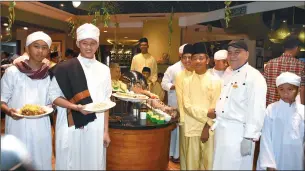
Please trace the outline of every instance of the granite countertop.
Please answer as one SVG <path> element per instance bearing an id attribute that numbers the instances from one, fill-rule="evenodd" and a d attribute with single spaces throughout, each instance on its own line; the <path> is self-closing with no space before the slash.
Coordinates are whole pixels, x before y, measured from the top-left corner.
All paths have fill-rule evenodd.
<path id="1" fill-rule="evenodd" d="M 109 119 L 109 128 L 115 129 L 134 130 L 146 130 L 153 129 L 164 128 L 174 123 L 177 123 L 177 119 L 172 119 L 168 122 L 166 122 L 163 124 L 159 124 L 151 122 L 148 118 L 144 120 L 135 118 L 132 114 L 121 114 L 115 113 L 117 114 L 110 114 L 110 116 L 118 116 L 122 118 L 121 121 L 110 121 Z"/>

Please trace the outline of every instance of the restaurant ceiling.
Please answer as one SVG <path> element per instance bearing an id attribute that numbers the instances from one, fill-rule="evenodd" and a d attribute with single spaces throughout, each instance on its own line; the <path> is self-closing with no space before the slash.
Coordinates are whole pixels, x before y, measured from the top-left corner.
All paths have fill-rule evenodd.
<path id="1" fill-rule="evenodd" d="M 174 12 L 178 12 L 182 13 L 187 12 L 207 12 L 216 10 L 224 8 L 225 6 L 223 1 L 114 1 L 117 5 L 117 13 L 120 14 L 144 13 L 171 13 L 171 8 L 173 6 Z M 79 8 L 74 8 L 71 1 L 40 1 L 40 2 L 62 10 L 70 13 L 76 15 L 88 15 L 88 7 L 90 3 L 97 3 L 97 2 L 83 1 Z M 249 3 L 252 1 L 232 1 L 231 6 L 241 5 L 242 4 Z M 102 3 L 103 2 L 98 2 L 98 3 Z"/>

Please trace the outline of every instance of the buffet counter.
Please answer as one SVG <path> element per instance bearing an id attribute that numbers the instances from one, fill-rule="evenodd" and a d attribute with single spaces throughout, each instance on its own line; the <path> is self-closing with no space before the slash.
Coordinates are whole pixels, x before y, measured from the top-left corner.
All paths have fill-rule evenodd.
<path id="1" fill-rule="evenodd" d="M 176 126 L 177 120 L 173 119 L 168 122 L 161 124 L 154 123 L 149 119 L 140 119 L 135 117 L 131 114 L 111 114 L 111 118 L 117 118 L 117 120 L 113 120 L 113 119 L 109 121 L 109 131 L 111 142 L 107 150 L 107 170 L 166 170 L 168 166 L 169 158 L 169 153 L 171 132 Z"/>

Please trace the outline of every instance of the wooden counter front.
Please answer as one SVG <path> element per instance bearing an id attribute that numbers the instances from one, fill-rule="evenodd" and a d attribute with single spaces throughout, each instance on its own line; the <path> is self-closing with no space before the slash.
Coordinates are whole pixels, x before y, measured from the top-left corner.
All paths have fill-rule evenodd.
<path id="1" fill-rule="evenodd" d="M 169 158 L 169 154 L 171 131 L 176 127 L 176 123 L 172 123 L 164 127 L 152 129 L 136 130 L 130 130 L 109 128 L 111 142 L 107 150 L 107 170 L 166 170 L 168 166 Z"/>

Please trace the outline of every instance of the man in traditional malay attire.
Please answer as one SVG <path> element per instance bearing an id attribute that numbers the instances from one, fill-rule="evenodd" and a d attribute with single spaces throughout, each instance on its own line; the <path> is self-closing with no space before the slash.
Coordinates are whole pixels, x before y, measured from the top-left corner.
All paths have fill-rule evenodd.
<path id="1" fill-rule="evenodd" d="M 166 91 L 167 91 L 168 97 L 168 104 L 169 106 L 177 108 L 177 99 L 175 89 L 175 78 L 176 74 L 180 72 L 184 69 L 184 65 L 182 62 L 182 60 L 180 60 L 173 65 L 168 67 L 165 73 L 161 83 L 162 88 Z M 171 134 L 170 153 L 170 157 L 172 157 L 172 161 L 175 162 L 179 162 L 179 127 L 178 127 L 172 131 Z M 179 47 L 179 55 L 180 59 L 182 59 L 183 47 L 187 44 L 185 44 Z"/>
<path id="2" fill-rule="evenodd" d="M 148 44 L 148 39 L 146 38 L 141 38 L 139 41 L 139 45 L 141 52 L 133 57 L 130 70 L 134 70 L 141 73 L 144 67 L 149 67 L 151 70 L 151 75 L 149 79 L 154 83 L 157 81 L 157 74 L 158 72 L 156 59 L 149 53 L 148 52 L 149 45 Z"/>
<path id="3" fill-rule="evenodd" d="M 151 74 L 151 69 L 148 67 L 144 67 L 142 71 L 142 75 L 144 76 L 147 81 L 148 87 L 148 91 L 158 96 L 158 97 L 160 101 L 164 101 L 165 92 L 164 91 L 161 86 L 161 84 L 157 81 L 154 83 L 152 83 L 149 79 L 149 78 Z"/>
<path id="4" fill-rule="evenodd" d="M 80 26 L 77 30 L 77 39 L 76 43 L 80 50 L 80 55 L 76 58 L 57 64 L 54 69 L 54 75 L 49 90 L 50 98 L 57 107 L 58 111 L 56 125 L 56 169 L 61 170 L 105 170 L 106 158 L 106 149 L 110 142 L 108 130 L 108 125 L 109 111 L 102 113 L 89 113 L 84 111 L 84 105 L 94 102 L 95 103 L 109 101 L 112 92 L 110 71 L 108 67 L 96 60 L 95 53 L 99 46 L 99 40 L 100 30 L 95 26 L 87 23 Z"/>
<path id="5" fill-rule="evenodd" d="M 48 56 L 52 40 L 46 33 L 39 31 L 28 35 L 26 42 L 26 48 L 29 58 L 16 62 L 14 66 L 9 67 L 6 71 L 1 81 L 1 110 L 6 113 L 5 129 L 5 133 L 14 135 L 24 143 L 31 156 L 35 169 L 40 170 L 52 170 L 52 161 L 51 126 L 49 116 L 47 116 L 35 119 L 31 119 L 21 118 L 15 115 L 17 109 L 21 109 L 25 104 L 33 104 L 43 106 L 50 104 L 48 96 L 48 88 L 51 81 L 48 72 L 49 68 L 48 65 L 42 62 Z"/>
<path id="6" fill-rule="evenodd" d="M 209 69 L 209 70 L 213 76 L 218 77 L 216 78 L 222 79 L 223 76 L 228 64 L 227 63 L 227 52 L 228 54 L 227 50 L 221 50 L 217 51 L 214 55 L 214 59 L 215 65 L 212 69 Z"/>
<path id="7" fill-rule="evenodd" d="M 184 116 L 185 137 L 186 159 L 186 170 L 208 170 L 212 169 L 214 146 L 213 133 L 209 129 L 213 123 L 212 119 L 215 118 L 214 110 L 216 102 L 218 98 L 221 91 L 221 80 L 214 78 L 207 70 L 207 66 L 209 62 L 209 58 L 206 52 L 205 47 L 203 43 L 197 43 L 193 45 L 194 51 L 192 57 L 192 65 L 194 68 L 194 73 L 183 81 L 182 99 L 183 99 L 182 103 L 184 106 L 185 115 Z"/>
<path id="8" fill-rule="evenodd" d="M 247 44 L 242 40 L 230 42 L 228 46 L 228 61 L 233 71 L 232 71 L 230 75 L 225 78 L 221 94 L 216 106 L 216 116 L 217 116 L 215 124 L 212 129 L 216 128 L 215 131 L 215 150 L 213 166 L 213 170 L 252 170 L 255 142 L 259 139 L 265 116 L 267 84 L 264 78 L 260 72 L 247 63 L 249 55 Z"/>
<path id="9" fill-rule="evenodd" d="M 185 143 L 184 124 L 184 115 L 185 113 L 182 102 L 182 98 L 183 80 L 192 74 L 193 70 L 193 68 L 191 64 L 191 59 L 193 51 L 193 48 L 191 44 L 185 44 L 181 50 L 182 50 L 181 57 L 181 62 L 183 65 L 184 69 L 178 73 L 175 77 L 174 83 L 178 106 L 179 116 L 180 114 L 179 121 L 179 143 L 180 165 L 180 169 L 182 170 L 186 170 L 186 152 Z"/>
<path id="10" fill-rule="evenodd" d="M 296 97 L 300 86 L 301 78 L 295 74 L 290 72 L 285 72 L 276 77 L 276 84 L 280 99 L 280 100 L 271 104 L 267 107 L 265 120 L 264 121 L 264 125 L 260 142 L 260 150 L 258 164 L 258 169 L 269 170 L 304 170 L 304 141 L 305 143 L 304 134 L 304 106 L 296 101 Z"/>
<path id="11" fill-rule="evenodd" d="M 111 76 L 112 88 L 115 91 L 119 91 L 126 92 L 128 91 L 127 86 L 126 84 L 121 81 L 120 82 L 121 73 L 121 69 L 118 63 L 110 63 L 109 67 L 110 67 Z"/>

